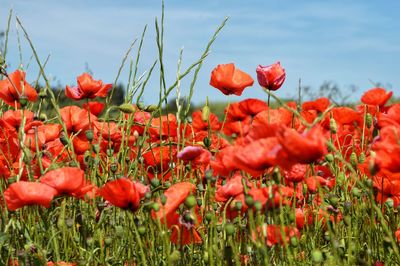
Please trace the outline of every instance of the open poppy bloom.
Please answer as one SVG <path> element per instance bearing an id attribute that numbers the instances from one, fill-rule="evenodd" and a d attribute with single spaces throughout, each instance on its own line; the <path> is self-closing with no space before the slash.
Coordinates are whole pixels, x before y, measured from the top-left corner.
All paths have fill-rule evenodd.
<path id="1" fill-rule="evenodd" d="M 277 137 L 280 144 L 290 160 L 297 163 L 305 164 L 312 163 L 319 159 L 328 152 L 327 151 L 325 141 L 326 141 L 321 127 L 317 126 L 311 129 L 307 132 L 300 134 L 296 131 L 290 128 L 286 127 L 282 127 L 277 133 Z"/>
<path id="2" fill-rule="evenodd" d="M 84 171 L 79 168 L 73 167 L 64 167 L 59 169 L 51 170 L 41 177 L 40 182 L 54 188 L 58 191 L 58 195 L 66 194 L 68 195 L 72 195 L 79 192 L 83 185 L 85 181 L 84 176 Z"/>
<path id="3" fill-rule="evenodd" d="M 226 95 L 234 94 L 240 96 L 245 88 L 253 85 L 254 81 L 251 76 L 244 72 L 239 69 L 237 69 L 233 63 L 228 64 L 221 64 L 214 68 L 211 75 L 210 85 L 216 88 Z"/>
<path id="4" fill-rule="evenodd" d="M 78 85 L 73 87 L 67 85 L 66 88 L 65 93 L 67 97 L 75 100 L 79 100 L 88 98 L 92 99 L 96 97 L 106 97 L 109 91 L 112 87 L 112 84 L 103 84 L 102 80 L 94 80 L 92 76 L 88 73 L 84 73 L 78 77 L 77 80 Z"/>
<path id="5" fill-rule="evenodd" d="M 4 192 L 4 196 L 7 206 L 10 211 L 14 211 L 25 206 L 30 205 L 40 205 L 48 208 L 54 196 L 57 195 L 57 190 L 45 184 L 33 182 L 20 181 L 10 185 Z"/>
<path id="6" fill-rule="evenodd" d="M 388 92 L 386 92 L 386 90 L 382 88 L 374 88 L 367 91 L 362 95 L 361 100 L 364 104 L 372 105 L 377 106 L 384 106 L 386 103 L 391 97 L 393 93 L 392 91 Z"/>
<path id="7" fill-rule="evenodd" d="M 130 210 L 133 212 L 139 208 L 141 196 L 140 193 L 143 189 L 141 185 L 138 189 L 135 183 L 130 180 L 126 178 L 122 178 L 106 183 L 99 191 L 99 193 L 102 197 L 113 205 L 122 209 Z"/>
<path id="8" fill-rule="evenodd" d="M 263 66 L 259 65 L 256 70 L 258 82 L 263 88 L 274 91 L 279 89 L 281 87 L 285 80 L 286 76 L 285 69 L 281 67 L 280 62 L 278 62 L 268 66 Z"/>
<path id="9" fill-rule="evenodd" d="M 33 102 L 37 100 L 38 96 L 37 91 L 27 83 L 25 79 L 25 72 L 20 70 L 16 70 L 16 71 L 8 75 L 9 79 L 0 80 L 0 98 L 6 103 L 11 106 L 17 105 L 19 108 L 20 104 L 19 101 L 22 96 L 26 97 L 28 101 Z"/>

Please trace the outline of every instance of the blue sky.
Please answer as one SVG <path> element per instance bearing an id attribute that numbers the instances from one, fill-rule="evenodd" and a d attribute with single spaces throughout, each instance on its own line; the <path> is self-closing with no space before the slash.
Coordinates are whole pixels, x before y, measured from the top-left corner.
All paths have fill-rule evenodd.
<path id="1" fill-rule="evenodd" d="M 302 78 L 302 84 L 316 88 L 327 80 L 334 81 L 345 90 L 354 85 L 360 88 L 352 97 L 356 99 L 365 90 L 374 86 L 370 81 L 382 83 L 399 95 L 400 81 L 399 69 L 400 49 L 400 20 L 398 16 L 400 1 L 369 1 L 365 0 L 309 1 L 204 0 L 200 1 L 165 0 L 165 46 L 164 51 L 168 85 L 175 80 L 179 50 L 183 47 L 183 69 L 199 57 L 215 29 L 226 16 L 231 17 L 214 45 L 201 71 L 194 96 L 194 102 L 203 102 L 207 95 L 213 100 L 227 100 L 226 96 L 208 85 L 211 70 L 218 64 L 233 62 L 256 79 L 255 70 L 258 64 L 267 65 L 279 60 L 286 69 L 288 76 L 283 87 L 277 94 L 283 98 L 297 95 L 298 78 Z M 84 1 L 20 0 L 16 1 L 0 0 L 0 30 L 5 28 L 9 9 L 19 16 L 28 32 L 42 60 L 51 55 L 46 71 L 55 84 L 76 84 L 75 78 L 84 71 L 86 63 L 93 72 L 95 77 L 111 83 L 115 78 L 121 61 L 132 40 L 139 37 L 144 26 L 148 25 L 139 72 L 145 72 L 157 57 L 155 38 L 154 18 L 161 13 L 161 1 L 96 0 Z M 8 61 L 12 70 L 20 63 L 18 51 L 15 19 L 12 21 Z M 159 92 L 156 75 L 145 92 L 144 97 L 146 103 L 154 103 Z M 242 97 L 231 96 L 232 101 L 251 97 L 266 98 L 256 82 L 254 86 L 245 90 Z M 21 33 L 23 64 L 26 68 L 32 54 Z M 28 69 L 28 80 L 37 76 L 38 69 L 32 61 Z M 182 95 L 187 94 L 188 82 L 182 82 Z M 128 72 L 124 71 L 120 81 L 127 84 Z"/>

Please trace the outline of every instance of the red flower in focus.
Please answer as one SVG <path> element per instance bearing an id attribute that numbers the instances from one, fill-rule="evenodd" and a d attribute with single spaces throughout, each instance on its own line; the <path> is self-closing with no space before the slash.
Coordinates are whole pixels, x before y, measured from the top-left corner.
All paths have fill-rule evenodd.
<path id="1" fill-rule="evenodd" d="M 374 88 L 365 92 L 361 98 L 361 101 L 365 104 L 377 106 L 384 106 L 386 103 L 391 97 L 393 93 L 392 91 L 388 92 L 386 92 L 386 90 L 382 88 Z"/>
<path id="2" fill-rule="evenodd" d="M 105 84 L 100 80 L 94 80 L 92 76 L 88 73 L 84 73 L 77 78 L 78 85 L 73 87 L 66 86 L 65 94 L 68 97 L 75 100 L 79 100 L 88 98 L 92 99 L 96 97 L 106 97 L 109 91 L 112 87 L 112 84 Z"/>
<path id="3" fill-rule="evenodd" d="M 214 68 L 211 75 L 210 85 L 220 90 L 223 94 L 227 95 L 234 94 L 240 96 L 245 88 L 253 85 L 254 81 L 251 76 L 244 72 L 239 69 L 237 69 L 233 63 L 228 64 L 221 64 Z"/>
<path id="4" fill-rule="evenodd" d="M 84 171 L 79 168 L 71 167 L 65 167 L 53 170 L 48 172 L 40 178 L 40 182 L 56 189 L 59 195 L 65 194 L 72 195 L 78 193 L 81 189 L 85 182 L 84 175 Z"/>
<path id="5" fill-rule="evenodd" d="M 139 207 L 141 196 L 140 192 L 143 191 L 143 187 L 139 183 L 138 185 L 130 180 L 126 178 L 121 178 L 116 180 L 108 182 L 99 190 L 99 193 L 102 197 L 113 205 L 122 209 L 132 210 L 132 212 L 136 211 Z"/>
<path id="6" fill-rule="evenodd" d="M 54 196 L 57 195 L 57 190 L 45 184 L 33 182 L 20 181 L 10 185 L 4 192 L 4 196 L 7 206 L 10 211 L 13 211 L 28 205 L 40 205 L 48 208 Z"/>
<path id="7" fill-rule="evenodd" d="M 282 127 L 277 133 L 277 137 L 284 151 L 287 155 L 289 160 L 293 161 L 293 162 L 305 164 L 312 163 L 319 159 L 328 152 L 327 151 L 325 141 L 326 141 L 323 133 L 321 127 L 315 126 L 307 132 L 300 134 L 296 131 L 290 128 L 286 127 Z"/>
<path id="8" fill-rule="evenodd" d="M 266 89 L 274 91 L 279 89 L 281 87 L 285 80 L 286 76 L 285 69 L 281 67 L 280 62 L 278 62 L 268 66 L 263 66 L 259 65 L 256 70 L 257 74 L 257 78 L 260 85 L 261 86 Z"/>
<path id="9" fill-rule="evenodd" d="M 25 79 L 25 72 L 17 69 L 14 73 L 9 74 L 8 79 L 0 80 L 0 98 L 6 103 L 11 106 L 15 106 L 15 103 L 19 107 L 20 105 L 19 100 L 21 96 L 25 96 L 29 101 L 33 102 L 37 100 L 38 95 L 35 89 L 28 84 Z"/>

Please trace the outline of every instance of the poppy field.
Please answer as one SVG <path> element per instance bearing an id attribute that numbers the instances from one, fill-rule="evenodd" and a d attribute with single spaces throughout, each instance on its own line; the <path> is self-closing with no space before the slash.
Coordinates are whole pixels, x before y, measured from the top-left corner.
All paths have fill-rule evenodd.
<path id="1" fill-rule="evenodd" d="M 6 65 L 6 53 L 2 51 L 0 65 L 0 265 L 314 265 L 400 265 L 400 221 L 398 213 L 400 209 L 400 104 L 396 103 L 392 92 L 381 87 L 367 88 L 358 102 L 351 106 L 338 106 L 325 97 L 303 101 L 299 87 L 299 98 L 289 102 L 280 100 L 279 90 L 285 83 L 286 73 L 283 62 L 255 62 L 254 73 L 246 73 L 240 69 L 240 62 L 218 64 L 209 74 L 210 84 L 217 93 L 240 96 L 246 90 L 261 90 L 266 93 L 263 99 L 252 98 L 227 103 L 223 117 L 215 116 L 207 98 L 201 109 L 190 112 L 190 101 L 181 101 L 180 81 L 189 78 L 191 98 L 202 65 L 226 20 L 217 29 L 198 60 L 184 70 L 179 57 L 175 82 L 166 84 L 163 57 L 163 24 L 156 21 L 158 59 L 142 76 L 137 72 L 144 35 L 126 54 L 137 51 L 129 72 L 129 80 L 124 103 L 114 106 L 111 101 L 116 84 L 86 72 L 78 76 L 75 84 L 65 84 L 63 93 L 77 104 L 61 107 L 46 75 L 45 62 L 41 61 L 23 24 L 17 19 L 25 39 L 32 49 L 33 61 L 39 67 L 38 80 L 28 80 L 24 67 L 12 69 Z M 151 104 L 143 104 L 142 97 L 148 81 L 159 68 L 159 93 Z M 172 112 L 166 107 L 167 99 L 177 97 L 177 111 Z M 127 63 L 124 57 L 121 68 Z"/>

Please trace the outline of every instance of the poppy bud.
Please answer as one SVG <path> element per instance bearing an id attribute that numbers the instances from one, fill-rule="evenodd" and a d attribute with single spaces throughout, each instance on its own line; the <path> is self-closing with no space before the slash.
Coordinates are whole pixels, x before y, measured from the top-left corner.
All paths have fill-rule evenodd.
<path id="1" fill-rule="evenodd" d="M 155 188 L 159 186 L 160 184 L 160 180 L 156 178 L 152 178 L 154 179 L 151 179 L 151 186 Z"/>
<path id="2" fill-rule="evenodd" d="M 210 222 L 212 220 L 212 216 L 213 216 L 211 212 L 207 212 L 205 215 L 205 217 L 206 221 Z"/>
<path id="3" fill-rule="evenodd" d="M 65 147 L 68 143 L 68 141 L 64 133 L 61 133 L 60 140 L 61 142 Z"/>
<path id="4" fill-rule="evenodd" d="M 280 62 L 278 62 L 268 66 L 263 66 L 259 65 L 256 70 L 258 82 L 259 82 L 260 86 L 266 89 L 275 91 L 279 89 L 282 85 L 285 80 L 286 76 L 285 69 L 281 67 Z"/>
<path id="5" fill-rule="evenodd" d="M 157 110 L 158 110 L 158 106 L 156 105 L 149 105 L 145 107 L 144 110 L 144 111 L 149 112 L 153 112 Z"/>
<path id="6" fill-rule="evenodd" d="M 107 149 L 106 153 L 108 157 L 112 157 L 114 153 L 114 150 L 112 149 Z"/>
<path id="7" fill-rule="evenodd" d="M 357 166 L 358 162 L 357 158 L 357 154 L 354 152 L 352 152 L 350 156 L 350 162 L 353 167 Z"/>
<path id="8" fill-rule="evenodd" d="M 241 210 L 243 205 L 241 201 L 236 201 L 235 204 L 235 208 L 238 212 L 239 211 Z"/>
<path id="9" fill-rule="evenodd" d="M 3 66 L 5 64 L 5 60 L 2 54 L 0 52 L 0 66 Z"/>
<path id="10" fill-rule="evenodd" d="M 365 162 L 366 156 L 364 152 L 361 152 L 361 153 L 358 159 L 361 164 Z"/>
<path id="11" fill-rule="evenodd" d="M 118 107 L 121 112 L 125 113 L 130 114 L 135 112 L 135 108 L 132 104 L 128 103 L 123 103 L 125 104 L 122 104 Z"/>
<path id="12" fill-rule="evenodd" d="M 163 193 L 160 197 L 161 204 L 164 206 L 165 205 L 167 201 L 167 198 Z"/>
<path id="13" fill-rule="evenodd" d="M 145 107 L 143 102 L 137 102 L 136 106 L 137 106 L 139 110 L 144 111 Z"/>
<path id="14" fill-rule="evenodd" d="M 321 251 L 317 249 L 315 250 L 313 250 L 311 254 L 312 256 L 313 261 L 316 263 L 321 263 L 323 260 L 323 255 Z"/>
<path id="15" fill-rule="evenodd" d="M 209 106 L 205 105 L 202 109 L 202 120 L 205 122 L 209 121 L 210 111 L 210 110 Z"/>
<path id="16" fill-rule="evenodd" d="M 146 228 L 142 225 L 141 224 L 138 228 L 138 232 L 140 235 L 144 235 L 146 231 Z"/>
<path id="17" fill-rule="evenodd" d="M 45 121 L 48 119 L 46 114 L 45 113 L 41 113 L 39 116 L 39 119 L 44 122 Z"/>
<path id="18" fill-rule="evenodd" d="M 25 95 L 21 95 L 19 98 L 19 102 L 22 108 L 25 107 L 26 107 L 27 103 L 28 103 L 28 99 Z"/>
<path id="19" fill-rule="evenodd" d="M 94 139 L 94 135 L 93 130 L 89 129 L 90 130 L 86 130 L 85 134 L 88 141 L 90 142 Z"/>
<path id="20" fill-rule="evenodd" d="M 262 203 L 260 201 L 256 201 L 254 204 L 255 209 L 258 211 L 260 211 L 262 208 Z"/>
<path id="21" fill-rule="evenodd" d="M 252 196 L 250 195 L 246 195 L 245 200 L 246 205 L 250 207 L 252 207 L 254 204 L 254 200 Z"/>
<path id="22" fill-rule="evenodd" d="M 298 238 L 296 237 L 291 237 L 290 240 L 291 245 L 295 247 L 297 247 L 299 243 Z"/>
<path id="23" fill-rule="evenodd" d="M 45 89 L 41 89 L 39 93 L 39 97 L 43 99 L 47 97 L 47 94 Z"/>
<path id="24" fill-rule="evenodd" d="M 189 195 L 186 199 L 184 203 L 186 207 L 190 209 L 194 207 L 196 204 L 196 200 L 195 196 L 191 195 Z"/>
<path id="25" fill-rule="evenodd" d="M 371 114 L 369 113 L 367 113 L 365 119 L 365 121 L 367 128 L 371 128 L 371 127 L 373 124 L 373 118 Z"/>
<path id="26" fill-rule="evenodd" d="M 225 231 L 227 236 L 233 235 L 235 232 L 235 226 L 233 224 L 229 223 L 225 225 Z"/>
<path id="27" fill-rule="evenodd" d="M 180 258 L 180 252 L 178 250 L 174 250 L 170 255 L 169 258 L 170 262 L 178 262 Z"/>
<path id="28" fill-rule="evenodd" d="M 156 213 L 160 208 L 160 207 L 158 203 L 154 203 L 152 206 L 153 209 Z"/>
<path id="29" fill-rule="evenodd" d="M 110 169 L 112 173 L 115 173 L 118 169 L 118 165 L 116 163 L 112 163 L 110 166 Z"/>
<path id="30" fill-rule="evenodd" d="M 392 209 L 394 205 L 393 199 L 390 199 L 390 198 L 386 200 L 385 205 L 388 209 Z"/>
<path id="31" fill-rule="evenodd" d="M 203 142 L 206 148 L 210 148 L 211 144 L 211 140 L 207 137 L 206 136 L 203 140 Z"/>
<path id="32" fill-rule="evenodd" d="M 112 238 L 108 237 L 107 236 L 104 240 L 105 246 L 110 246 L 112 243 Z"/>
<path id="33" fill-rule="evenodd" d="M 93 144 L 95 145 L 92 145 L 93 150 L 95 153 L 99 153 L 100 149 L 100 146 L 97 144 Z"/>
<path id="34" fill-rule="evenodd" d="M 325 156 L 325 160 L 328 162 L 333 162 L 334 160 L 334 156 L 331 154 L 326 154 Z"/>
<path id="35" fill-rule="evenodd" d="M 336 122 L 332 117 L 330 120 L 330 128 L 331 132 L 335 134 L 337 131 L 337 126 Z"/>

